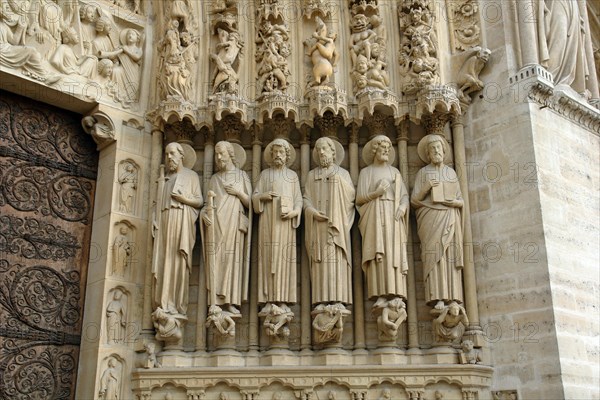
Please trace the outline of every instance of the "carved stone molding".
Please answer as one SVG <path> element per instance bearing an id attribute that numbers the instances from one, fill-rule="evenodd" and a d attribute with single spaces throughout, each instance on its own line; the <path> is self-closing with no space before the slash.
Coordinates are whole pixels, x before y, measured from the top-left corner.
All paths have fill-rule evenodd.
<path id="1" fill-rule="evenodd" d="M 471 47 L 477 46 L 481 44 L 481 26 L 479 10 L 479 4 L 478 0 L 446 0 L 447 11 L 448 15 L 448 27 L 450 34 L 451 47 L 453 51 L 464 51 Z"/>
<path id="2" fill-rule="evenodd" d="M 423 89 L 419 92 L 414 116 L 417 121 L 420 121 L 423 117 L 425 115 L 436 113 L 455 115 L 461 114 L 461 110 L 460 103 L 456 89 L 450 86 L 444 85 L 439 86 L 429 86 Z"/>
<path id="3" fill-rule="evenodd" d="M 309 101 L 309 112 L 311 116 L 323 116 L 327 111 L 331 111 L 332 113 L 337 115 L 339 113 L 347 118 L 348 110 L 347 96 L 345 91 L 336 89 L 319 87 L 315 87 L 306 92 L 306 96 Z"/>

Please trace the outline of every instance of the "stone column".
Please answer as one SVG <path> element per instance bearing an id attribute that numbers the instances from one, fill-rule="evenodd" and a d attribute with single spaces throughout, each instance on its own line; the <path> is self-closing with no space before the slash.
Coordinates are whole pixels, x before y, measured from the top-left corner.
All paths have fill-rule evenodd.
<path id="1" fill-rule="evenodd" d="M 407 311 L 408 349 L 418 349 L 419 345 L 417 328 L 418 322 L 416 300 L 416 283 L 414 267 L 414 253 L 410 221 L 407 228 L 407 238 L 409 241 L 407 244 L 407 254 L 409 267 L 407 281 Z M 404 119 L 397 127 L 398 154 L 400 171 L 407 189 L 411 192 L 408 177 L 408 135 L 409 121 Z"/>
<path id="2" fill-rule="evenodd" d="M 539 64 L 538 45 L 538 39 L 536 31 L 538 13 L 539 1 L 525 0 L 518 0 L 515 5 L 517 9 L 517 22 L 520 50 L 520 56 L 521 62 L 519 68 L 532 64 Z"/>
<path id="3" fill-rule="evenodd" d="M 464 201 L 463 211 L 464 229 L 463 246 L 464 244 L 464 261 L 463 278 L 464 284 L 465 306 L 470 323 L 466 333 L 467 335 L 471 331 L 480 331 L 476 286 L 475 272 L 473 258 L 472 233 L 470 213 L 469 196 L 467 169 L 465 150 L 464 129 L 462 115 L 458 115 L 452 122 L 454 158 L 455 167 Z M 479 346 L 482 344 L 474 339 L 475 346 Z"/>
<path id="4" fill-rule="evenodd" d="M 250 274 L 250 280 L 251 284 L 249 290 L 249 315 L 248 338 L 248 347 L 250 351 L 258 351 L 259 347 L 259 330 L 258 305 L 258 274 L 257 267 L 251 263 Z M 254 124 L 253 129 L 252 156 L 252 164 L 251 175 L 252 185 L 254 188 L 260 176 L 261 168 L 262 145 L 261 138 L 261 134 L 258 125 Z M 257 249 L 256 245 L 258 236 L 258 226 L 255 222 L 252 227 L 253 243 L 251 250 L 251 260 L 257 260 Z M 251 205 L 249 211 L 253 213 Z"/>
<path id="5" fill-rule="evenodd" d="M 310 284 L 310 265 L 304 238 L 302 236 L 300 240 L 301 252 L 301 289 L 300 293 L 301 299 L 300 309 L 301 327 L 300 348 L 303 350 L 309 350 L 311 346 L 311 307 Z M 306 125 L 301 127 L 302 136 L 300 148 L 301 160 L 301 169 L 300 174 L 302 191 L 304 191 L 304 187 L 310 168 L 310 127 Z M 305 229 L 301 229 L 301 236 L 305 235 Z"/>
<path id="6" fill-rule="evenodd" d="M 361 255 L 361 241 L 357 223 L 355 223 L 352 228 L 351 236 L 352 244 L 353 285 L 354 331 L 354 349 L 364 351 L 366 347 L 364 320 L 364 303 L 363 280 L 363 274 L 361 266 L 362 262 Z M 352 124 L 349 143 L 349 162 L 351 178 L 355 186 L 357 185 L 359 170 L 359 166 L 358 135 L 359 129 L 358 125 Z"/>

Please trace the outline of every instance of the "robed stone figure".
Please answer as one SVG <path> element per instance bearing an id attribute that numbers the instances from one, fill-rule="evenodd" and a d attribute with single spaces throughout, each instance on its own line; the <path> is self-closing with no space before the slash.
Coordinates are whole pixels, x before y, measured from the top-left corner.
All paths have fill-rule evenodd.
<path id="1" fill-rule="evenodd" d="M 327 303 L 352 304 L 352 290 L 351 241 L 350 232 L 354 219 L 355 211 L 354 207 L 355 189 L 348 172 L 339 166 L 343 158 L 343 147 L 329 138 L 319 138 L 315 144 L 312 156 L 320 165 L 309 172 L 305 186 L 304 201 L 305 223 L 306 232 L 305 240 L 310 262 L 311 280 L 312 304 Z"/>
<path id="2" fill-rule="evenodd" d="M 201 230 L 203 241 L 204 263 L 207 277 L 208 305 L 228 306 L 230 312 L 239 313 L 238 307 L 247 299 L 249 272 L 249 258 L 251 223 L 249 210 L 252 192 L 250 180 L 246 172 L 237 167 L 245 163 L 245 151 L 238 145 L 237 153 L 232 142 L 220 141 L 215 146 L 215 161 L 218 172 L 211 177 L 208 187 L 207 202 L 201 213 Z"/>
<path id="3" fill-rule="evenodd" d="M 296 230 L 300 224 L 301 212 L 303 203 L 299 180 L 297 174 L 287 167 L 294 161 L 294 148 L 284 139 L 276 139 L 266 146 L 264 154 L 265 160 L 271 167 L 262 171 L 252 197 L 255 212 L 259 214 L 258 263 L 258 303 L 297 303 L 296 252 Z"/>
<path id="4" fill-rule="evenodd" d="M 168 170 L 168 176 L 159 178 L 159 186 L 155 218 L 153 222 L 154 240 L 154 245 L 152 269 L 152 285 L 154 316 L 154 321 L 160 338 L 165 324 L 169 325 L 168 332 L 164 331 L 162 337 L 166 335 L 178 335 L 177 329 L 181 320 L 185 320 L 188 303 L 189 281 L 192 265 L 192 250 L 194 246 L 196 233 L 195 225 L 203 199 L 198 174 L 183 166 L 184 154 L 183 146 L 174 142 L 167 145 L 165 150 Z"/>
<path id="5" fill-rule="evenodd" d="M 360 215 L 359 226 L 362 237 L 362 268 L 366 276 L 368 299 L 380 297 L 381 299 L 399 297 L 406 298 L 408 265 L 406 252 L 409 197 L 399 170 L 391 165 L 394 156 L 392 144 L 388 137 L 379 134 L 363 147 L 363 159 L 368 166 L 361 170 L 358 181 L 356 203 Z"/>
<path id="6" fill-rule="evenodd" d="M 411 203 L 416 211 L 418 234 L 421 244 L 424 283 L 425 287 L 425 299 L 428 305 L 435 304 L 435 309 L 443 309 L 445 305 L 452 301 L 463 302 L 462 276 L 463 262 L 463 224 L 461 212 L 464 203 L 460 189 L 458 178 L 455 171 L 444 163 L 444 159 L 449 153 L 449 147 L 444 138 L 438 135 L 427 135 L 418 144 L 418 153 L 420 158 L 428 164 L 417 172 L 411 199 Z"/>

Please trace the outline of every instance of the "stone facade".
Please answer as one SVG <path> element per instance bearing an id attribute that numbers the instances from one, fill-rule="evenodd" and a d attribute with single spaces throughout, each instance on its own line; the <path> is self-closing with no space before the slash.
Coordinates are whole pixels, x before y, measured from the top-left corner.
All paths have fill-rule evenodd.
<path id="1" fill-rule="evenodd" d="M 76 390 L 64 392 L 60 398 L 229 400 L 314 399 L 354 400 L 409 399 L 599 398 L 598 282 L 600 98 L 598 87 L 599 8 L 594 1 L 540 0 L 254 1 L 103 1 L 95 2 L 5 2 L 0 13 L 0 85 L 3 90 L 80 114 L 83 134 L 96 141 L 99 156 L 91 235 L 87 269 Z M 432 269 L 453 272 L 427 279 L 432 253 L 420 240 L 442 225 L 420 215 L 422 181 L 429 168 L 445 174 L 423 192 L 433 209 L 448 211 L 460 224 L 460 232 L 445 218 L 442 232 L 455 232 L 450 248 Z M 12 331 L 2 326 L 0 368 L 10 371 L 16 359 L 7 356 Z M 185 208 L 184 225 L 172 228 L 157 216 L 164 210 L 176 215 Z M 160 239 L 170 228 L 186 239 L 186 248 Z M 8 392 L 0 383 L 0 397 L 28 398 L 26 388 Z M 314 272 L 325 257 L 334 257 L 329 274 Z M 324 196 L 320 179 L 339 182 Z M 375 167 L 390 172 L 391 182 L 382 183 Z M 200 183 L 193 197 L 182 180 Z M 274 251 L 279 240 L 295 245 Z M 344 243 L 333 244 L 344 225 Z M 236 228 L 231 231 L 218 226 L 226 220 Z M 157 299 L 157 275 L 164 295 Z M 381 213 L 373 218 L 365 203 Z M 299 203 L 309 184 L 312 192 Z M 0 231 L 5 243 L 12 233 Z"/>

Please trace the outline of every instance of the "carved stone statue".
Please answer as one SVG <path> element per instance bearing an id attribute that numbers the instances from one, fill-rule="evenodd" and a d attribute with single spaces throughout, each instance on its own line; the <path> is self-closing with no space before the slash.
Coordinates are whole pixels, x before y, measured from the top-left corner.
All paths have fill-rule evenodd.
<path id="1" fill-rule="evenodd" d="M 434 319 L 432 324 L 434 333 L 438 342 L 452 342 L 461 338 L 466 328 L 469 324 L 468 318 L 465 309 L 457 303 L 453 301 L 442 309 L 439 315 Z"/>
<path id="2" fill-rule="evenodd" d="M 101 121 L 93 115 L 89 115 L 82 118 L 82 126 L 85 132 L 91 135 L 94 140 L 100 148 L 104 146 L 115 141 L 114 127 L 110 126 L 106 121 Z M 112 64 L 111 60 L 101 60 L 106 61 Z M 100 61 L 99 65 L 103 64 Z"/>
<path id="3" fill-rule="evenodd" d="M 313 327 L 313 335 L 315 343 L 319 344 L 336 343 L 340 343 L 342 338 L 343 328 L 343 318 L 351 313 L 350 311 L 345 308 L 343 304 L 338 303 L 336 304 L 320 304 L 316 306 L 312 313 L 314 317 L 312 325 Z"/>
<path id="4" fill-rule="evenodd" d="M 462 279 L 463 257 L 463 238 L 461 210 L 464 204 L 456 172 L 444 163 L 445 156 L 449 154 L 449 147 L 444 138 L 438 135 L 427 135 L 419 142 L 418 149 L 419 157 L 425 162 L 430 163 L 417 172 L 411 199 L 411 203 L 416 211 L 418 234 L 420 238 L 425 290 L 425 299 L 428 305 L 435 304 L 435 309 L 442 309 L 445 302 L 454 301 L 463 302 Z"/>
<path id="5" fill-rule="evenodd" d="M 265 331 L 268 336 L 275 337 L 279 339 L 285 339 L 291 334 L 288 326 L 289 322 L 293 319 L 294 315 L 290 308 L 285 304 L 278 305 L 271 303 L 267 303 L 258 314 L 259 316 L 264 318 L 263 326 L 265 327 Z"/>
<path id="6" fill-rule="evenodd" d="M 213 81 L 213 93 L 224 93 L 237 94 L 239 77 L 238 75 L 239 67 L 239 58 L 241 57 L 244 44 L 238 31 L 234 30 L 229 31 L 222 28 L 217 28 L 219 42 L 216 46 L 216 52 L 210 55 L 216 66 L 215 75 Z"/>
<path id="7" fill-rule="evenodd" d="M 159 69 L 161 72 L 159 82 L 162 92 L 162 97 L 169 100 L 186 101 L 190 101 L 192 85 L 191 77 L 192 73 L 191 68 L 196 61 L 195 53 L 196 47 L 196 39 L 192 38 L 188 32 L 179 33 L 179 24 L 177 20 L 172 20 L 164 38 L 159 43 L 159 51 L 161 52 Z"/>
<path id="8" fill-rule="evenodd" d="M 119 229 L 119 234 L 116 235 L 113 242 L 112 255 L 112 274 L 120 277 L 124 277 L 128 268 L 129 268 L 133 251 L 133 244 L 129 236 L 129 229 L 126 225 L 122 225 Z"/>
<path id="9" fill-rule="evenodd" d="M 224 311 L 220 306 L 214 304 L 210 306 L 206 323 L 206 327 L 214 326 L 220 335 L 225 336 L 235 337 L 235 323 L 234 318 L 240 318 L 241 314 L 237 312 Z"/>
<path id="10" fill-rule="evenodd" d="M 105 400 L 120 400 L 121 396 L 121 381 L 119 368 L 117 366 L 117 361 L 114 357 L 110 357 L 107 362 L 107 367 L 102 374 L 100 381 L 100 389 L 99 393 L 100 399 Z"/>
<path id="11" fill-rule="evenodd" d="M 334 68 L 337 64 L 338 56 L 335 45 L 335 41 L 337 37 L 336 33 L 328 34 L 328 29 L 324 22 L 317 16 L 315 19 L 317 23 L 317 27 L 311 38 L 304 41 L 306 48 L 306 54 L 310 57 L 313 66 L 312 75 L 313 80 L 309 82 L 309 86 L 318 86 L 327 84 L 334 72 Z"/>
<path id="12" fill-rule="evenodd" d="M 61 73 L 73 75 L 79 75 L 87 78 L 91 78 L 95 75 L 97 68 L 97 57 L 90 54 L 84 54 L 78 57 L 73 50 L 73 47 L 79 44 L 79 37 L 74 28 L 68 26 L 62 33 L 62 44 L 59 45 L 50 59 L 50 64 Z"/>
<path id="13" fill-rule="evenodd" d="M 201 231 L 203 239 L 204 264 L 206 273 L 209 305 L 227 306 L 228 310 L 234 314 L 240 314 L 237 308 L 247 299 L 249 271 L 251 225 L 251 216 L 249 212 L 252 191 L 249 176 L 238 167 L 245 162 L 245 153 L 241 145 L 236 153 L 232 144 L 226 141 L 220 141 L 215 146 L 215 161 L 218 172 L 211 177 L 208 187 L 208 201 L 201 213 Z"/>
<path id="14" fill-rule="evenodd" d="M 317 140 L 313 152 L 313 157 L 319 162 L 320 166 L 310 171 L 306 181 L 304 197 L 305 225 L 306 231 L 305 238 L 310 264 L 312 289 L 312 305 L 330 302 L 352 304 L 352 290 L 351 243 L 350 232 L 354 219 L 354 203 L 355 191 L 349 172 L 339 166 L 344 156 L 342 145 L 335 145 L 333 140 L 324 137 Z"/>
<path id="15" fill-rule="evenodd" d="M 147 357 L 144 367 L 148 369 L 153 368 L 158 368 L 162 367 L 162 366 L 158 361 L 156 356 L 155 345 L 154 343 L 150 342 L 145 344 L 144 343 L 144 347 Z"/>
<path id="16" fill-rule="evenodd" d="M 393 148 L 390 139 L 380 134 L 368 142 L 363 149 L 363 158 L 367 166 L 360 171 L 358 182 L 356 202 L 360 216 L 359 225 L 363 240 L 362 247 L 362 268 L 366 275 L 367 296 L 370 300 L 379 297 L 391 298 L 400 296 L 406 298 L 408 265 L 406 249 L 409 202 L 408 195 L 400 171 L 391 165 L 393 158 Z"/>
<path id="17" fill-rule="evenodd" d="M 141 64 L 143 55 L 142 42 L 142 35 L 135 29 L 128 28 L 121 31 L 119 35 L 120 43 L 120 48 L 116 50 L 118 58 L 120 62 L 122 73 L 118 75 L 121 80 L 116 82 L 119 86 L 119 91 L 122 103 L 126 106 L 130 103 L 138 102 L 139 96 L 139 89 L 141 74 Z"/>
<path id="18" fill-rule="evenodd" d="M 120 174 L 118 180 L 120 185 L 119 198 L 119 211 L 127 213 L 133 213 L 137 193 L 138 173 L 137 168 L 130 162 L 126 161 L 121 163 Z"/>
<path id="19" fill-rule="evenodd" d="M 188 303 L 189 281 L 192 265 L 192 251 L 194 246 L 196 230 L 195 225 L 202 202 L 202 195 L 198 175 L 193 171 L 183 166 L 184 151 L 181 145 L 177 143 L 169 143 L 165 150 L 169 174 L 166 179 L 162 176 L 159 180 L 156 209 L 153 223 L 154 243 L 152 271 L 152 303 L 155 310 L 154 319 L 155 325 L 166 325 L 159 329 L 159 340 L 163 340 L 161 331 L 166 331 L 170 336 L 177 336 L 171 330 L 177 323 L 171 319 L 185 321 Z"/>
<path id="20" fill-rule="evenodd" d="M 484 84 L 479 78 L 480 73 L 488 61 L 491 54 L 491 50 L 479 47 L 472 48 L 472 54 L 466 59 L 459 72 L 457 81 L 459 88 L 460 97 L 462 101 L 468 104 L 471 102 L 471 93 L 481 90 L 484 86 Z"/>
<path id="21" fill-rule="evenodd" d="M 106 325 L 107 329 L 107 338 L 108 344 L 122 344 L 125 338 L 126 321 L 126 305 L 122 302 L 123 295 L 123 291 L 117 287 L 113 292 L 113 299 L 108 304 L 106 309 L 107 323 Z"/>
<path id="22" fill-rule="evenodd" d="M 397 338 L 400 325 L 406 320 L 407 316 L 406 308 L 405 304 L 400 297 L 395 297 L 390 300 L 386 300 L 380 297 L 377 302 L 373 306 L 373 314 L 377 316 L 377 322 L 379 338 L 380 341 L 393 341 Z"/>
<path id="23" fill-rule="evenodd" d="M 275 91 L 284 91 L 288 85 L 288 78 L 291 74 L 289 70 L 287 57 L 291 54 L 289 39 L 289 28 L 284 24 L 273 24 L 268 20 L 263 20 L 258 30 L 257 47 L 257 52 L 255 58 L 257 65 L 258 76 L 257 81 L 257 89 L 258 93 L 269 93 Z"/>
<path id="24" fill-rule="evenodd" d="M 464 340 L 461 344 L 462 351 L 460 354 L 460 358 L 461 364 L 477 364 L 481 363 L 481 354 L 480 350 L 474 348 L 474 343 L 470 340 Z"/>
<path id="25" fill-rule="evenodd" d="M 536 13 L 538 17 L 538 38 L 539 58 L 542 64 L 552 73 L 555 85 L 571 86 L 576 92 L 582 94 L 586 89 L 586 80 L 591 71 L 588 71 L 586 59 L 586 49 L 584 41 L 585 34 L 584 21 L 580 8 L 579 2 L 574 0 L 543 0 L 536 3 L 539 8 Z"/>
<path id="26" fill-rule="evenodd" d="M 293 147 L 284 139 L 276 139 L 266 146 L 264 154 L 265 160 L 271 167 L 262 171 L 252 197 L 254 210 L 259 216 L 258 261 L 258 303 L 293 303 L 297 302 L 296 261 L 296 229 L 300 225 L 301 212 L 303 203 L 301 191 L 297 174 L 287 167 L 293 162 L 295 155 Z"/>

